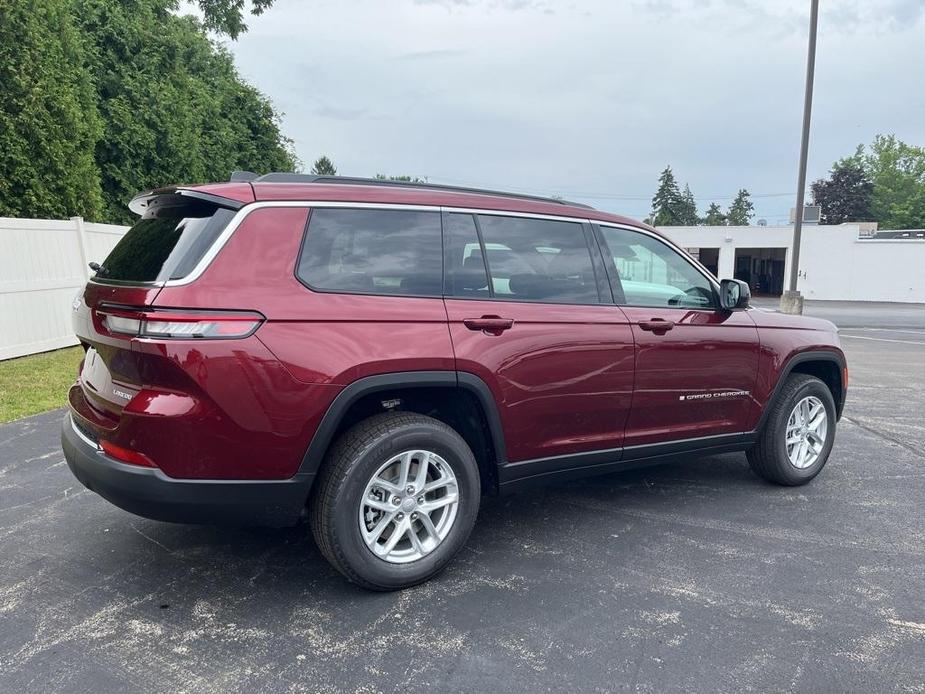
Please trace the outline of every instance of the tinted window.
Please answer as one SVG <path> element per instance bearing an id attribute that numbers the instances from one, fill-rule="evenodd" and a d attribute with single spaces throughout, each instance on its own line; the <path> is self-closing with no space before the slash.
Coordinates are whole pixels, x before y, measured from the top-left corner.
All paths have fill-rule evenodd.
<path id="1" fill-rule="evenodd" d="M 514 217 L 479 215 L 479 221 L 494 297 L 500 299 L 539 301 L 561 303 L 599 303 L 599 298 L 591 258 L 582 226 L 577 223 Z"/>
<path id="2" fill-rule="evenodd" d="M 486 298 L 490 295 L 484 260 L 473 215 L 456 213 L 446 213 L 443 218 L 444 241 L 446 250 L 445 266 L 446 270 L 446 296 Z"/>
<path id="3" fill-rule="evenodd" d="M 375 294 L 440 296 L 442 292 L 442 245 L 439 213 L 393 210 L 375 210 L 316 208 L 311 213 L 306 239 L 299 261 L 298 277 L 314 289 Z"/>
<path id="4" fill-rule="evenodd" d="M 707 278 L 679 253 L 656 238 L 637 232 L 609 227 L 600 227 L 605 246 L 604 253 L 610 256 L 613 264 L 609 269 L 616 276 L 618 288 L 622 287 L 623 298 L 618 295 L 618 303 L 634 306 L 661 307 L 708 308 L 715 306 L 714 290 Z"/>
<path id="5" fill-rule="evenodd" d="M 181 279 L 189 274 L 209 249 L 234 215 L 234 211 L 205 204 L 161 205 L 154 203 L 141 219 L 133 225 L 112 250 L 95 276 L 100 281 L 113 280 L 135 282 L 149 282 Z"/>

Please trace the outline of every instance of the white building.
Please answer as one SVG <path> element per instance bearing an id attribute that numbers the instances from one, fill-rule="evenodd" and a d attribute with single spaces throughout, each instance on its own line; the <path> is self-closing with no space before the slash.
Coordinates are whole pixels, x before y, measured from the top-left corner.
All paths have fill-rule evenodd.
<path id="1" fill-rule="evenodd" d="M 861 224 L 803 225 L 798 288 L 806 299 L 829 300 L 902 302 L 925 302 L 925 239 L 912 234 L 907 238 L 886 238 L 897 232 L 881 232 L 870 238 Z M 720 278 L 736 278 L 749 282 L 754 294 L 779 295 L 786 286 L 790 271 L 793 228 L 789 226 L 774 227 L 764 226 L 726 227 L 695 226 L 691 227 L 659 227 L 659 231 L 696 256 Z"/>

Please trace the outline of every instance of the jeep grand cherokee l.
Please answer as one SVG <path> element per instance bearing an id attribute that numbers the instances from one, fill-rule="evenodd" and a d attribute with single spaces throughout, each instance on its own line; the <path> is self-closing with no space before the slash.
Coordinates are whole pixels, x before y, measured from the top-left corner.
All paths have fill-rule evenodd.
<path id="1" fill-rule="evenodd" d="M 690 456 L 743 450 L 757 475 L 781 485 L 805 484 L 819 473 L 829 456 L 847 388 L 847 370 L 834 325 L 826 321 L 751 309 L 747 285 L 735 280 L 718 281 L 696 261 L 647 225 L 579 205 L 507 193 L 342 178 L 273 174 L 220 184 L 170 187 L 140 194 L 129 205 L 139 216 L 74 302 L 73 325 L 86 353 L 63 426 L 62 443 L 69 466 L 80 482 L 123 509 L 154 519 L 183 522 L 288 525 L 306 515 L 324 556 L 349 579 L 370 589 L 396 589 L 424 581 L 444 567 L 467 540 L 483 495 Z"/>

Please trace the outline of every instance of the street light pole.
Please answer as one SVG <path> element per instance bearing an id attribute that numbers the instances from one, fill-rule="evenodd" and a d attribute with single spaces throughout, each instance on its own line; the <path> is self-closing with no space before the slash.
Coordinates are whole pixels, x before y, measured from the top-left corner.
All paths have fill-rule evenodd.
<path id="1" fill-rule="evenodd" d="M 817 31 L 819 0 L 811 0 L 810 26 L 807 63 L 802 132 L 794 226 L 791 265 L 788 290 L 783 293 L 780 306 L 781 312 L 801 314 L 803 309 L 803 298 L 797 289 L 803 216 L 807 161 L 813 90 Z"/>

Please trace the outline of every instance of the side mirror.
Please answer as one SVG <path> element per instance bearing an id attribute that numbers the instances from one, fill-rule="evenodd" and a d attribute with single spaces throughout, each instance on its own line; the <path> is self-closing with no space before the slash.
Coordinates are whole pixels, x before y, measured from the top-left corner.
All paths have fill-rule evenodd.
<path id="1" fill-rule="evenodd" d="M 747 283 L 740 280 L 730 279 L 725 279 L 720 281 L 720 302 L 723 309 L 729 310 L 748 308 L 750 299 L 750 289 Z"/>

